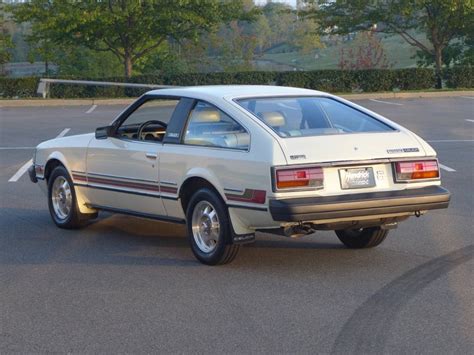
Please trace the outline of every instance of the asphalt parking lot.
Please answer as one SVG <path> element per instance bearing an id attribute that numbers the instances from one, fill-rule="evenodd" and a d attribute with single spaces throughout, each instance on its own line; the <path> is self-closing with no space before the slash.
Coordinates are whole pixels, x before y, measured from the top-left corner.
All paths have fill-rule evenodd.
<path id="1" fill-rule="evenodd" d="M 357 102 L 409 128 L 428 141 L 438 152 L 442 170 L 443 185 L 453 193 L 450 209 L 434 211 L 420 218 L 412 218 L 400 225 L 381 246 L 370 250 L 348 250 L 343 247 L 332 232 L 320 232 L 296 241 L 259 233 L 255 244 L 244 247 L 234 263 L 221 267 L 208 267 L 196 262 L 187 244 L 183 227 L 126 216 L 105 214 L 81 231 L 67 231 L 56 228 L 50 219 L 45 196 L 20 170 L 31 157 L 34 145 L 61 134 L 72 135 L 91 131 L 110 122 L 124 106 L 0 108 L 0 353 L 149 353 L 153 352 L 244 353 L 471 353 L 474 348 L 474 97 L 428 99 L 366 100 Z"/>

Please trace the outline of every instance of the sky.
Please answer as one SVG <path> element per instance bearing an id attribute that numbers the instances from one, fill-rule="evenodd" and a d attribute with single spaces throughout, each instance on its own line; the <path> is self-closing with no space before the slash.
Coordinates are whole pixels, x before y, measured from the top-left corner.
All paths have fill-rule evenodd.
<path id="1" fill-rule="evenodd" d="M 289 5 L 296 6 L 296 0 L 273 0 L 273 2 L 277 2 L 291 4 Z M 255 3 L 259 5 L 263 5 L 267 3 L 267 0 L 254 0 Z"/>

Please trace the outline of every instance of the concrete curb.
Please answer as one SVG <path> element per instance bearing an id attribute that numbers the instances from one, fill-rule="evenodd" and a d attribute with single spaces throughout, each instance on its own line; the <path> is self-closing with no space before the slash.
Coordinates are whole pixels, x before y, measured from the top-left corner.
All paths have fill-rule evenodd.
<path id="1" fill-rule="evenodd" d="M 117 99 L 24 99 L 0 100 L 0 107 L 59 107 L 76 106 L 109 105 L 128 105 L 137 99 L 135 98 L 121 98 Z"/>
<path id="2" fill-rule="evenodd" d="M 133 102 L 136 98 L 120 98 L 118 99 L 36 99 L 0 100 L 0 107 L 42 107 L 65 106 L 89 106 L 96 105 L 100 106 L 109 105 L 128 105 Z M 422 98 L 458 97 L 461 96 L 474 96 L 474 90 L 460 90 L 461 91 L 419 92 L 392 92 L 372 93 L 350 94 L 340 94 L 339 96 L 349 100 L 380 99 L 399 99 Z"/>
<path id="3" fill-rule="evenodd" d="M 474 96 L 474 90 L 461 90 L 457 91 L 442 91 L 436 92 L 432 91 L 424 92 L 395 92 L 373 93 L 349 94 L 344 94 L 338 95 L 344 98 L 350 100 L 377 99 L 400 99 L 423 98 L 430 98 L 451 97 L 470 96 Z"/>

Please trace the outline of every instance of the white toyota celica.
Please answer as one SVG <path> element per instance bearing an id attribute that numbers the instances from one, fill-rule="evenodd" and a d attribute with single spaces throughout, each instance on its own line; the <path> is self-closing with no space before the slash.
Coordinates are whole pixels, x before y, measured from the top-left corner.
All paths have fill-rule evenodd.
<path id="1" fill-rule="evenodd" d="M 191 248 L 197 259 L 206 264 L 223 264 L 233 260 L 242 244 L 254 241 L 257 229 L 292 237 L 306 235 L 318 230 L 335 230 L 338 238 L 349 248 L 368 248 L 380 244 L 397 224 L 411 216 L 419 216 L 428 210 L 446 208 L 450 198 L 449 192 L 440 186 L 440 172 L 435 150 L 418 136 L 397 124 L 369 110 L 327 93 L 297 88 L 262 86 L 202 86 L 151 91 L 141 97 L 118 116 L 109 126 L 98 128 L 95 133 L 58 138 L 41 143 L 36 149 L 29 175 L 33 182 L 40 180 L 47 194 L 50 213 L 55 224 L 62 228 L 77 228 L 103 210 L 186 224 Z"/>

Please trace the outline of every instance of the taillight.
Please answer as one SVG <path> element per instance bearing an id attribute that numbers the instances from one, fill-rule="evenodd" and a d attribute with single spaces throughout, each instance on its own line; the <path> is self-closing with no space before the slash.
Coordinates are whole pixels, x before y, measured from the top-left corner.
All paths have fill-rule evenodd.
<path id="1" fill-rule="evenodd" d="M 289 189 L 308 188 L 322 188 L 324 180 L 323 169 L 320 167 L 305 167 L 307 168 L 287 169 L 280 169 L 276 170 L 276 179 L 275 184 L 277 190 Z"/>
<path id="2" fill-rule="evenodd" d="M 410 161 L 396 162 L 395 165 L 396 177 L 396 181 L 418 180 L 423 179 L 434 179 L 439 178 L 439 168 L 437 160 L 429 160 L 427 161 Z"/>

